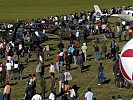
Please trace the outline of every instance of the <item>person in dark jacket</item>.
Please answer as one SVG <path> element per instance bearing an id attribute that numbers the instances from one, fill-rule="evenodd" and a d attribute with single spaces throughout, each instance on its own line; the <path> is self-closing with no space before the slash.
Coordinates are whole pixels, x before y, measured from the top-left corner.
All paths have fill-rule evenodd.
<path id="1" fill-rule="evenodd" d="M 82 71 L 83 59 L 81 54 L 79 54 L 77 60 L 78 68 L 81 73 L 82 73 Z"/>
<path id="2" fill-rule="evenodd" d="M 73 52 L 74 63 L 76 66 L 77 62 L 77 58 L 79 53 L 79 49 L 77 48 L 75 48 Z"/>
<path id="3" fill-rule="evenodd" d="M 103 81 L 102 76 L 103 78 L 104 68 L 102 64 L 101 62 L 98 68 L 98 85 L 102 85 Z"/>
<path id="4" fill-rule="evenodd" d="M 65 58 L 66 66 L 66 70 L 70 70 L 71 65 L 70 67 L 71 59 L 71 57 L 69 53 L 68 52 L 68 56 L 67 54 Z"/>
<path id="5" fill-rule="evenodd" d="M 60 43 L 58 45 L 59 51 L 62 52 L 64 47 L 64 45 L 61 40 Z"/>

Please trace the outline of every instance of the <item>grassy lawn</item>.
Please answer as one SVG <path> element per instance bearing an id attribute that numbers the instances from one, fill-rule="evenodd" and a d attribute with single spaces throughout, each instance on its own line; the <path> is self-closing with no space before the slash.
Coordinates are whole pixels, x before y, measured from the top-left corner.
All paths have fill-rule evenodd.
<path id="1" fill-rule="evenodd" d="M 85 11 L 93 10 L 93 5 L 96 4 L 97 4 L 101 7 L 99 8 L 104 8 L 117 7 L 124 5 L 131 5 L 133 1 L 133 0 L 110 0 L 112 1 L 106 0 L 20 0 L 0 0 L 0 20 L 5 21 L 7 21 L 19 19 L 25 19 L 40 18 L 47 17 L 53 15 L 53 16 L 58 15 L 67 14 L 76 12 Z"/>

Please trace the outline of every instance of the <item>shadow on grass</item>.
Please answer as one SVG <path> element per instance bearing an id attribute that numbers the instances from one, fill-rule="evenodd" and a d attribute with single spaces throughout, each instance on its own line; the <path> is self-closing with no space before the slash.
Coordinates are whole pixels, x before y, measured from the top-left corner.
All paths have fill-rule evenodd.
<path id="1" fill-rule="evenodd" d="M 45 79 L 48 79 L 52 77 L 49 76 L 47 77 L 43 78 Z"/>
<path id="2" fill-rule="evenodd" d="M 91 70 L 88 68 L 92 65 L 87 65 L 85 66 L 84 66 L 82 70 L 84 70 L 81 72 L 85 72 Z"/>
<path id="3" fill-rule="evenodd" d="M 29 60 L 29 62 L 37 62 L 37 60 Z"/>
<path id="4" fill-rule="evenodd" d="M 42 44 L 41 46 L 46 46 L 46 44 Z M 50 45 L 54 45 L 50 43 L 49 45 L 52 46 Z"/>
<path id="5" fill-rule="evenodd" d="M 9 84 L 12 86 L 17 85 L 17 82 L 13 83 Z"/>
<path id="6" fill-rule="evenodd" d="M 89 57 L 90 57 L 94 54 L 90 54 L 88 55 L 86 56 Z"/>
<path id="7" fill-rule="evenodd" d="M 53 60 L 51 57 L 50 59 L 46 59 L 45 61 Z"/>
<path id="8" fill-rule="evenodd" d="M 70 70 L 74 70 L 78 68 L 79 67 L 73 67 L 75 68 L 71 68 Z"/>
<path id="9" fill-rule="evenodd" d="M 28 76 L 26 76 L 21 79 L 26 79 L 30 77 Z"/>
<path id="10" fill-rule="evenodd" d="M 50 48 L 51 51 L 57 50 L 54 48 Z"/>
<path id="11" fill-rule="evenodd" d="M 53 38 L 48 38 L 48 40 L 53 40 L 60 41 L 60 38 L 56 37 L 58 38 L 55 38 L 51 37 Z"/>
<path id="12" fill-rule="evenodd" d="M 51 64 L 47 64 L 46 66 L 45 64 L 45 67 L 49 67 L 50 65 Z"/>
<path id="13" fill-rule="evenodd" d="M 107 84 L 112 80 L 110 79 L 106 80 L 101 84 Z"/>

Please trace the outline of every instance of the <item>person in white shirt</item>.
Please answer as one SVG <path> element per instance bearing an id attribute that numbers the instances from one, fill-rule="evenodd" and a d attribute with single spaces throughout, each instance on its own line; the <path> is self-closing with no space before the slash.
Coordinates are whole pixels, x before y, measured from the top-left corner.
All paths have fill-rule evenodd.
<path id="1" fill-rule="evenodd" d="M 54 76 L 55 71 L 55 67 L 53 63 L 53 62 L 51 62 L 50 69 L 49 70 L 49 74 L 50 72 L 52 79 Z"/>
<path id="2" fill-rule="evenodd" d="M 23 47 L 21 43 L 19 45 L 19 55 L 21 55 Z"/>
<path id="3" fill-rule="evenodd" d="M 95 35 L 96 34 L 97 36 L 99 28 L 97 24 L 95 27 L 96 29 Z"/>
<path id="4" fill-rule="evenodd" d="M 76 32 L 76 38 L 77 42 L 79 39 L 79 35 L 80 33 L 78 29 Z"/>
<path id="5" fill-rule="evenodd" d="M 69 100 L 76 100 L 76 94 L 74 89 L 72 87 L 70 90 L 70 97 L 71 99 Z"/>
<path id="6" fill-rule="evenodd" d="M 55 95 L 52 90 L 49 96 L 49 100 L 55 100 Z"/>
<path id="7" fill-rule="evenodd" d="M 39 94 L 35 94 L 32 98 L 31 100 L 42 100 L 41 96 Z"/>
<path id="8" fill-rule="evenodd" d="M 87 48 L 86 43 L 83 43 L 83 46 L 81 48 L 83 52 L 85 57 L 85 62 L 86 60 L 86 56 Z"/>
<path id="9" fill-rule="evenodd" d="M 85 95 L 85 100 L 93 100 L 93 93 L 91 92 L 91 88 L 88 88 L 88 91 Z"/>
<path id="10" fill-rule="evenodd" d="M 11 79 L 11 69 L 12 65 L 10 61 L 8 60 L 7 60 L 6 64 L 7 72 L 8 79 L 9 83 Z"/>
<path id="11" fill-rule="evenodd" d="M 3 47 L 3 43 L 1 41 L 0 46 L 1 50 Z"/>

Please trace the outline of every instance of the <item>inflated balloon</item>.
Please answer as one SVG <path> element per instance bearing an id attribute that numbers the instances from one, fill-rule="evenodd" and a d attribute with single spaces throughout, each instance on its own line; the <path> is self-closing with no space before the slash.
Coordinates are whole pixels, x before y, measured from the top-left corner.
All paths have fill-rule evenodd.
<path id="1" fill-rule="evenodd" d="M 125 46 L 123 47 L 120 57 L 120 69 L 123 75 L 129 83 L 133 84 L 133 39 L 131 39 L 131 40 L 127 42 Z"/>

